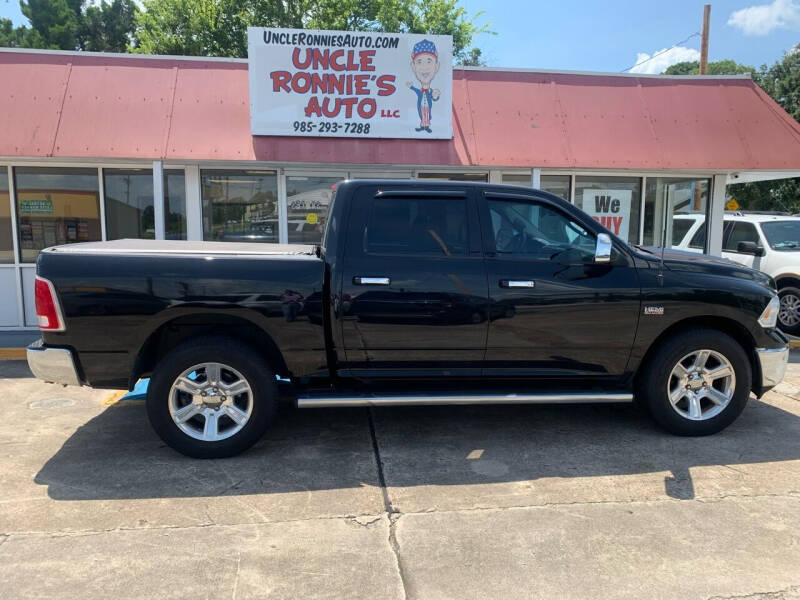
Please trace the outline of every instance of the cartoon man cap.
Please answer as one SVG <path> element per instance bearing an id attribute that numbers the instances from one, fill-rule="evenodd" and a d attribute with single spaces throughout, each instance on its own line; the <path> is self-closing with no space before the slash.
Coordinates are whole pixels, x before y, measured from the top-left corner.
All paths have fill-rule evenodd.
<path id="1" fill-rule="evenodd" d="M 424 54 L 431 54 L 438 62 L 438 54 L 434 43 L 426 39 L 425 39 L 413 45 L 412 56 L 412 60 L 416 59 L 419 55 Z"/>
<path id="2" fill-rule="evenodd" d="M 438 89 L 431 89 L 431 83 L 439 69 L 438 53 L 435 44 L 429 40 L 425 39 L 413 45 L 411 58 L 411 68 L 420 85 L 420 89 L 408 82 L 407 86 L 417 95 L 417 109 L 421 124 L 416 128 L 416 132 L 425 131 L 431 134 L 431 112 L 432 104 L 439 99 L 440 93 Z"/>

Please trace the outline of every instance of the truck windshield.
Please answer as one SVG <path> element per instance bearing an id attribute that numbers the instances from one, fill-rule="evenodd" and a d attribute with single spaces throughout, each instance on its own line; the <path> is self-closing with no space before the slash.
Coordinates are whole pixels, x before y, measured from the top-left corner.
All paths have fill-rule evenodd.
<path id="1" fill-rule="evenodd" d="M 767 240 L 772 249 L 778 251 L 793 251 L 800 250 L 800 220 L 795 220 L 775 221 L 765 222 L 761 224 L 762 229 Z"/>

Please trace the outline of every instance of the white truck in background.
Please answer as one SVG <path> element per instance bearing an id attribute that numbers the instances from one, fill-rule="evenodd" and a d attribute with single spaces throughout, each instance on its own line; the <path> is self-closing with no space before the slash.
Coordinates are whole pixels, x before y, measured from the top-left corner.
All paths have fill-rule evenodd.
<path id="1" fill-rule="evenodd" d="M 724 216 L 722 256 L 736 262 L 764 272 L 774 278 L 777 284 L 781 305 L 779 316 L 779 326 L 784 332 L 794 335 L 800 335 L 800 218 L 785 215 L 738 212 L 726 212 Z M 673 248 L 695 252 L 703 252 L 706 235 L 705 216 L 700 214 L 674 214 L 673 219 L 672 236 Z"/>

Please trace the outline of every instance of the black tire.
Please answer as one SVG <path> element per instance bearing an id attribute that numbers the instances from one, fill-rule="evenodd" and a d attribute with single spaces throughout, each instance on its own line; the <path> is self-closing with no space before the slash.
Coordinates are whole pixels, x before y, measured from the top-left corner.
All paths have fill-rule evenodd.
<path id="1" fill-rule="evenodd" d="M 172 448 L 185 455 L 196 458 L 220 458 L 233 456 L 246 450 L 258 441 L 274 418 L 278 400 L 278 391 L 273 371 L 254 349 L 243 343 L 231 338 L 215 336 L 189 340 L 176 347 L 160 360 L 150 379 L 146 401 L 148 417 L 156 433 Z M 174 382 L 185 371 L 196 364 L 217 362 L 238 371 L 249 385 L 252 392 L 252 408 L 249 418 L 241 429 L 227 438 L 216 441 L 207 441 L 194 438 L 180 429 L 170 413 L 170 391 Z"/>
<path id="2" fill-rule="evenodd" d="M 782 309 L 786 298 L 791 298 L 800 300 L 800 288 L 788 286 L 779 289 L 778 295 L 782 302 Z M 778 327 L 785 333 L 796 336 L 800 336 L 800 322 L 790 325 L 785 324 L 781 318 L 783 311 L 779 312 Z"/>
<path id="3" fill-rule="evenodd" d="M 736 340 L 726 334 L 716 330 L 700 328 L 682 331 L 664 340 L 648 359 L 637 379 L 637 397 L 641 404 L 661 427 L 676 435 L 685 436 L 703 436 L 716 433 L 727 427 L 741 414 L 749 398 L 752 381 L 752 368 L 746 352 Z M 668 386 L 677 380 L 671 379 L 672 370 L 682 358 L 694 352 L 705 349 L 715 351 L 727 359 L 735 374 L 735 385 L 729 402 L 719 413 L 704 420 L 693 420 L 679 413 L 669 400 Z M 702 400 L 708 405 L 709 400 Z"/>

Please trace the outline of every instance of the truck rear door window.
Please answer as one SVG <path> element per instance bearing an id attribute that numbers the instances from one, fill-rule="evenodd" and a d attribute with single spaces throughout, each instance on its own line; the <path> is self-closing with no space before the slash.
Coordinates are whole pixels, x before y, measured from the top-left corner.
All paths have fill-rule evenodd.
<path id="1" fill-rule="evenodd" d="M 365 235 L 365 252 L 372 254 L 419 254 L 444 256 L 467 255 L 468 223 L 466 199 L 460 198 L 406 198 L 388 197 L 373 199 Z"/>

